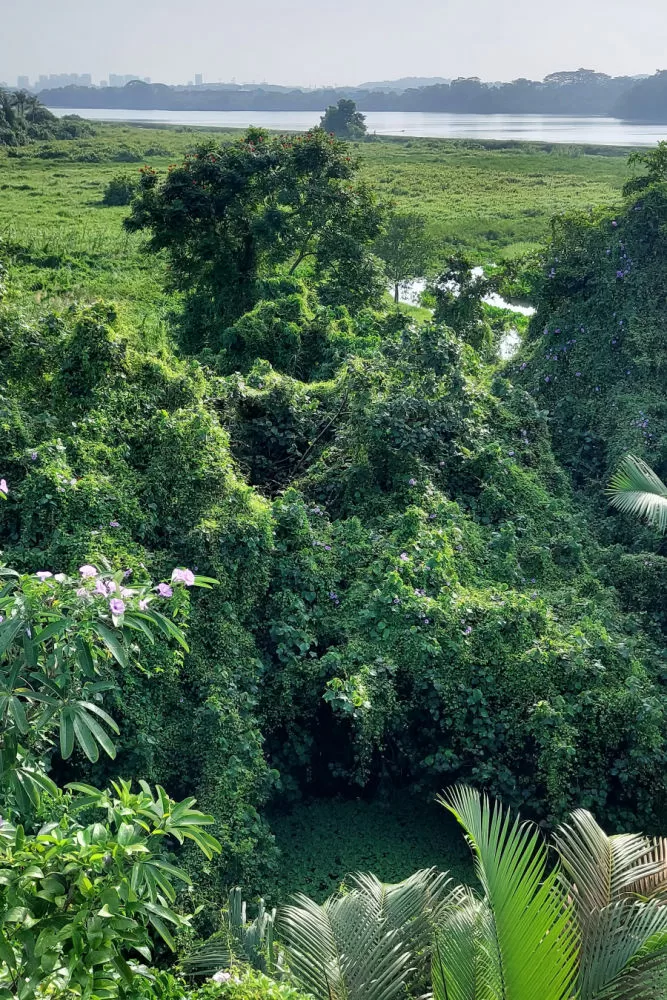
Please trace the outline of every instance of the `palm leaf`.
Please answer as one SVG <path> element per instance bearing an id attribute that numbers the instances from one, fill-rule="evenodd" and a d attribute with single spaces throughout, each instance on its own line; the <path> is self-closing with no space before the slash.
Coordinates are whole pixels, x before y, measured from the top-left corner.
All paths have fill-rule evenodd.
<path id="1" fill-rule="evenodd" d="M 533 825 L 511 819 L 510 813 L 497 804 L 491 805 L 487 797 L 466 786 L 458 786 L 440 801 L 457 819 L 464 829 L 475 856 L 476 868 L 492 918 L 494 945 L 503 988 L 502 997 L 512 1000 L 566 1000 L 572 995 L 577 965 L 578 935 L 572 906 L 568 904 L 567 892 L 560 879 L 558 867 L 548 868 L 546 847 L 537 828 Z"/>
<path id="2" fill-rule="evenodd" d="M 648 885 L 648 880 L 664 871 L 664 860 L 657 856 L 655 844 L 642 835 L 626 834 L 608 836 L 588 811 L 579 809 L 572 813 L 570 822 L 561 826 L 552 839 L 560 856 L 563 869 L 576 898 L 578 914 L 585 934 L 588 919 L 601 909 L 636 892 L 639 885 Z"/>
<path id="3" fill-rule="evenodd" d="M 419 870 L 401 882 L 393 884 L 383 883 L 373 874 L 357 873 L 349 877 L 348 881 L 353 889 L 357 889 L 365 895 L 374 908 L 374 919 L 383 923 L 386 929 L 398 931 L 404 945 L 414 954 L 427 952 L 433 939 L 434 930 L 442 921 L 446 913 L 463 899 L 465 893 L 462 887 L 454 885 L 448 875 L 433 868 Z"/>
<path id="4" fill-rule="evenodd" d="M 643 519 L 663 533 L 667 531 L 667 488 L 657 475 L 645 461 L 629 453 L 624 458 L 611 480 L 607 491 L 612 505 L 622 512 Z"/>
<path id="5" fill-rule="evenodd" d="M 665 994 L 656 986 L 661 980 L 664 988 L 667 984 L 667 908 L 658 904 L 635 902 L 625 899 L 597 911 L 590 919 L 586 945 L 582 952 L 579 982 L 579 1000 L 656 1000 Z"/>
<path id="6" fill-rule="evenodd" d="M 502 995 L 502 990 L 492 916 L 486 901 L 478 899 L 470 890 L 466 890 L 466 896 L 444 921 L 435 939 L 432 962 L 433 1000 L 498 1000 Z"/>
<path id="7" fill-rule="evenodd" d="M 344 895 L 331 897 L 321 906 L 302 894 L 295 896 L 295 904 L 280 908 L 278 916 L 279 935 L 285 947 L 290 973 L 300 986 L 319 1000 L 393 1000 L 404 992 L 411 970 L 411 955 L 403 946 L 396 930 L 387 930 L 384 920 L 377 920 L 377 909 L 372 899 L 359 890 L 353 890 Z"/>

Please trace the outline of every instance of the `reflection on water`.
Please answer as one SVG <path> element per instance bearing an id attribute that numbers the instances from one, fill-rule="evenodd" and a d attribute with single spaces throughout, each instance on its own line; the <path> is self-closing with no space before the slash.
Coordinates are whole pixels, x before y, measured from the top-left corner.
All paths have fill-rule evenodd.
<path id="1" fill-rule="evenodd" d="M 667 125 L 624 122 L 616 118 L 535 115 L 485 115 L 424 112 L 366 112 L 366 122 L 369 133 L 395 136 L 537 141 L 542 142 L 634 146 L 654 145 L 658 140 L 667 138 Z M 251 124 L 281 131 L 304 131 L 319 123 L 320 113 L 313 111 L 187 111 L 49 108 L 55 115 L 76 114 L 92 120 L 142 122 L 243 129 Z"/>

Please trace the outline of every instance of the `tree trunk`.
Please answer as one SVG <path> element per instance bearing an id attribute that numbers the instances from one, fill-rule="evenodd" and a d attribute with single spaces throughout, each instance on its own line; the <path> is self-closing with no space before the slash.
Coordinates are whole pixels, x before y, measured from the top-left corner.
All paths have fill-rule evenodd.
<path id="1" fill-rule="evenodd" d="M 397 306 L 399 303 L 399 283 L 395 283 L 394 290 L 394 302 Z"/>

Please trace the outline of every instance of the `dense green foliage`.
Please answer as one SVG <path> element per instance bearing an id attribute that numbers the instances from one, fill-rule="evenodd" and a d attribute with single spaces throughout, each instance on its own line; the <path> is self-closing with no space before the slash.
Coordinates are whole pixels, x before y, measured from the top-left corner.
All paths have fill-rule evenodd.
<path id="1" fill-rule="evenodd" d="M 94 134 L 91 125 L 74 115 L 70 115 L 58 118 L 42 105 L 36 97 L 24 91 L 9 92 L 0 89 L 0 146 L 19 146 L 36 141 L 56 139 L 73 139 Z"/>
<path id="2" fill-rule="evenodd" d="M 362 138 L 366 133 L 365 117 L 357 110 L 355 102 L 351 100 L 341 99 L 334 105 L 330 105 L 322 116 L 320 124 L 324 130 L 341 138 L 354 140 Z"/>
<path id="3" fill-rule="evenodd" d="M 151 249 L 168 251 L 170 276 L 174 287 L 187 295 L 182 341 L 191 351 L 203 347 L 218 350 L 225 331 L 265 296 L 261 281 L 282 270 L 288 276 L 307 270 L 323 303 L 357 306 L 381 300 L 383 276 L 370 250 L 382 216 L 368 187 L 354 179 L 357 166 L 346 145 L 320 129 L 299 136 L 270 138 L 263 130 L 251 129 L 241 141 L 225 145 L 203 144 L 161 183 L 155 171 L 145 168 L 142 172 L 141 191 L 125 224 L 129 231 L 149 229 Z"/>
<path id="4" fill-rule="evenodd" d="M 383 274 L 372 252 L 383 223 L 373 192 L 355 178 L 355 157 L 346 145 L 317 129 L 301 138 L 272 139 L 254 130 L 241 140 L 197 149 L 164 177 L 147 168 L 128 225 L 151 236 L 129 235 L 106 263 L 105 290 L 130 288 L 131 308 L 97 302 L 104 244 L 85 255 L 53 247 L 53 260 L 17 233 L 4 251 L 0 337 L 0 539 L 7 562 L 26 574 L 52 614 L 50 572 L 76 575 L 80 566 L 114 567 L 96 575 L 121 587 L 186 566 L 219 584 L 198 593 L 180 587 L 170 611 L 188 621 L 187 650 L 155 624 L 140 659 L 103 656 L 105 679 L 115 681 L 104 710 L 119 728 L 113 764 L 99 754 L 113 727 L 81 707 L 87 675 L 64 710 L 63 743 L 47 753 L 32 709 L 25 724 L 36 728 L 28 762 L 43 758 L 51 780 L 104 787 L 117 775 L 149 783 L 126 808 L 151 810 L 153 784 L 210 812 L 221 853 L 201 864 L 195 853 L 181 852 L 180 864 L 194 882 L 187 906 L 202 937 L 216 929 L 221 902 L 237 882 L 253 897 L 267 884 L 276 896 L 290 890 L 267 821 L 267 807 L 297 805 L 306 797 L 415 795 L 426 801 L 445 785 L 465 779 L 550 825 L 577 807 L 592 808 L 606 824 L 660 830 L 667 814 L 664 625 L 665 560 L 657 533 L 605 512 L 608 475 L 628 449 L 665 476 L 665 186 L 657 177 L 620 207 L 557 218 L 549 246 L 517 281 L 530 288 L 538 309 L 519 355 L 502 365 L 480 297 L 499 280 L 475 276 L 463 254 L 440 271 L 433 317 L 397 310 L 369 292 Z M 276 1000 L 292 987 L 240 975 L 202 988 Z M 66 801 L 56 820 L 67 857 L 96 821 Z M 547 953 L 561 940 L 547 898 L 535 884 L 535 950 Z M 94 185 L 94 211 L 118 228 L 127 212 L 98 205 L 103 188 L 117 167 L 107 162 Z M 333 829 L 329 875 L 313 874 L 316 895 L 326 890 L 341 870 Z M 163 322 L 142 330 L 134 309 L 162 303 Z M 135 608 L 115 610 L 103 595 L 113 628 L 131 630 Z M 154 996 L 178 997 L 188 988 L 171 976 L 156 980 Z M 114 818 L 89 838 L 125 846 Z M 29 662 L 31 643 L 8 657 L 7 672 Z M 501 901 L 511 916 L 523 903 L 501 884 Z M 5 710 L 15 729 L 24 725 L 10 691 Z M 545 981 L 567 983 L 570 969 L 555 963 Z M 481 833 L 467 804 L 467 833 L 481 842 Z M 107 891 L 106 870 L 96 854 L 100 892 Z M 389 152 L 409 163 L 406 146 L 388 144 Z M 441 170 L 431 145 L 418 153 Z M 10 164 L 22 172 L 28 160 L 17 155 Z M 116 799 L 135 794 L 118 783 Z"/>

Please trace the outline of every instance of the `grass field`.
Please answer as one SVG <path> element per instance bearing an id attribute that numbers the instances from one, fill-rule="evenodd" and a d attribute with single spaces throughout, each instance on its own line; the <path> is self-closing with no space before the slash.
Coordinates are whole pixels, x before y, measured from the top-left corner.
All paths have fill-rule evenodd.
<path id="1" fill-rule="evenodd" d="M 46 299 L 57 307 L 73 301 L 89 301 L 100 297 L 116 300 L 133 324 L 151 340 L 163 330 L 174 301 L 162 291 L 163 268 L 159 261 L 142 253 L 142 237 L 125 235 L 121 222 L 128 209 L 103 207 L 101 199 L 108 180 L 119 173 L 135 174 L 145 162 L 160 170 L 177 161 L 201 138 L 231 139 L 235 133 L 179 128 L 162 128 L 100 124 L 95 138 L 35 145 L 0 154 L 0 238 L 16 249 L 20 291 L 41 308 Z M 430 229 L 442 245 L 443 258 L 456 249 L 465 249 L 479 262 L 490 262 L 525 250 L 545 237 L 553 214 L 616 201 L 627 172 L 625 150 L 583 151 L 581 147 L 543 147 L 531 144 L 390 138 L 358 146 L 363 174 L 384 199 L 393 201 L 399 210 L 417 210 L 427 217 Z"/>

